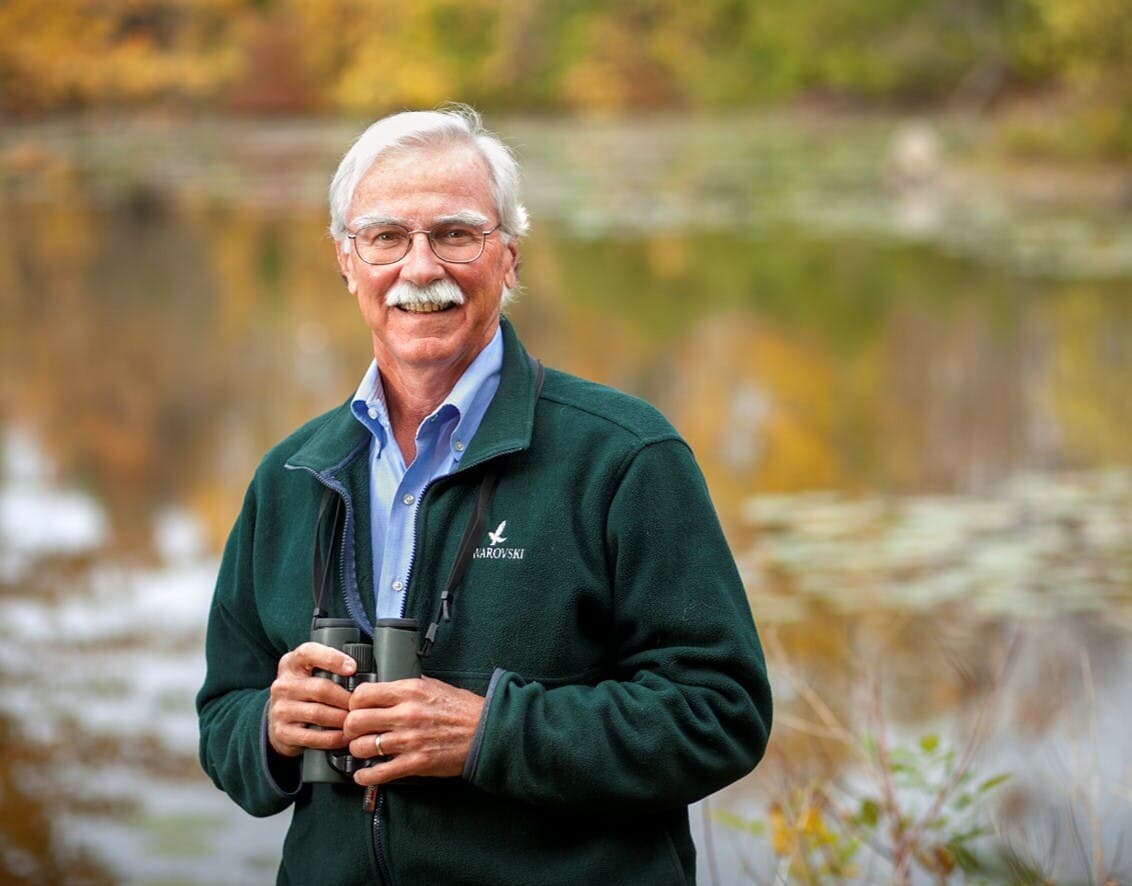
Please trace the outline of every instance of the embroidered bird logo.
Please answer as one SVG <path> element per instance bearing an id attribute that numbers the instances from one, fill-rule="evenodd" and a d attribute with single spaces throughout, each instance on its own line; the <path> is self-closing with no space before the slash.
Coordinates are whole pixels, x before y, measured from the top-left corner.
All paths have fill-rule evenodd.
<path id="1" fill-rule="evenodd" d="M 502 536 L 507 523 L 504 519 L 498 526 L 494 532 L 489 531 L 488 535 L 490 540 L 490 546 L 495 546 L 507 541 L 507 537 Z"/>

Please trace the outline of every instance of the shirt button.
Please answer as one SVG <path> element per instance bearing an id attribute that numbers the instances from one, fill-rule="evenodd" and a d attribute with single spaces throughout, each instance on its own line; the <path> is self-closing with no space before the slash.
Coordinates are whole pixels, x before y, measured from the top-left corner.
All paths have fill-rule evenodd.
<path id="1" fill-rule="evenodd" d="M 465 448 L 465 444 L 460 440 L 456 440 L 453 444 L 453 448 L 458 452 L 462 452 Z"/>
<path id="2" fill-rule="evenodd" d="M 375 408 L 371 407 L 368 411 L 369 418 L 376 420 L 378 417 L 378 412 Z"/>
<path id="3" fill-rule="evenodd" d="M 394 580 L 391 586 L 393 590 L 399 592 L 403 589 L 404 585 L 401 580 Z"/>
<path id="4" fill-rule="evenodd" d="M 411 505 L 415 500 L 414 495 L 410 493 L 406 493 L 402 498 L 403 505 Z"/>

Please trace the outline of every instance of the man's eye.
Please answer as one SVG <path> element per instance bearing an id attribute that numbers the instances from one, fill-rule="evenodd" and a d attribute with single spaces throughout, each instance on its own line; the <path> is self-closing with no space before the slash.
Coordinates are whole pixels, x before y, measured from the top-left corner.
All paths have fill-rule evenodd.
<path id="1" fill-rule="evenodd" d="M 367 249 L 386 251 L 392 251 L 399 248 L 403 248 L 408 236 L 406 231 L 394 226 L 371 226 L 358 232 L 357 238 L 359 245 Z"/>
<path id="2" fill-rule="evenodd" d="M 478 232 L 470 227 L 460 226 L 443 226 L 434 230 L 433 235 L 433 239 L 438 242 L 443 242 L 449 245 L 458 245 L 472 242 L 478 237 Z"/>

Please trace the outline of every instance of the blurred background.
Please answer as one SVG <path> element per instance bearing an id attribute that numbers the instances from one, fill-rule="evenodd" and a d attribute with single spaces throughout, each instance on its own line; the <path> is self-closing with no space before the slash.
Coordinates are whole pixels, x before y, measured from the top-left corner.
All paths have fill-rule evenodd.
<path id="1" fill-rule="evenodd" d="M 787 5 L 721 0 L 554 4 L 545 0 L 421 0 L 396 5 L 344 0 L 6 0 L 0 4 L 0 853 L 5 883 L 272 883 L 287 816 L 252 820 L 198 772 L 193 697 L 203 674 L 203 629 L 220 549 L 260 454 L 293 427 L 351 394 L 370 359 L 368 337 L 335 272 L 324 193 L 341 152 L 376 115 L 453 100 L 472 102 L 520 156 L 534 228 L 523 246 L 523 294 L 511 314 L 528 347 L 547 363 L 646 397 L 662 409 L 695 449 L 732 544 L 764 639 L 779 708 L 768 757 L 753 775 L 692 810 L 704 883 L 925 881 L 1100 882 L 1132 876 L 1132 736 L 1126 722 L 1132 671 L 1132 15 L 1129 0 L 799 0 Z"/>

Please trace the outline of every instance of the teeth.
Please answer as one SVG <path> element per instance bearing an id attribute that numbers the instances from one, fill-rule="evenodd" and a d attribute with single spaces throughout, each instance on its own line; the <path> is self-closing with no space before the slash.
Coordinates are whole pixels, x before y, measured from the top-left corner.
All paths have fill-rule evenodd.
<path id="1" fill-rule="evenodd" d="M 399 305 L 400 308 L 406 311 L 417 313 L 428 313 L 441 311 L 451 306 L 452 302 L 440 304 L 429 302 L 427 303 L 405 304 Z"/>

